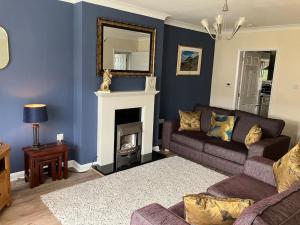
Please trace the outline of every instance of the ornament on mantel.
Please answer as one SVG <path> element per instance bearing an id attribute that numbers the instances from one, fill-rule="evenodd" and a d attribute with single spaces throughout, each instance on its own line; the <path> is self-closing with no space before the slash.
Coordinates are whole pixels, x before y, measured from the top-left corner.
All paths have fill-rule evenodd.
<path id="1" fill-rule="evenodd" d="M 153 74 L 150 74 L 152 75 L 146 77 L 145 87 L 145 91 L 148 92 L 148 91 L 153 92 L 151 91 L 156 91 L 156 76 L 155 78 Z"/>
<path id="2" fill-rule="evenodd" d="M 109 93 L 111 92 L 109 88 L 111 84 L 112 75 L 109 69 L 105 69 L 103 75 L 103 80 L 101 84 L 99 92 L 100 91 Z"/>

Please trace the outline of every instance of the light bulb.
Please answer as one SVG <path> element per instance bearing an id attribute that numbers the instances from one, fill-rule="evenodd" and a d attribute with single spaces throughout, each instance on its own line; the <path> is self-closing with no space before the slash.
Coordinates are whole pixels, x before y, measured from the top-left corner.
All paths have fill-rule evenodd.
<path id="1" fill-rule="evenodd" d="M 208 29 L 209 24 L 208 26 L 208 20 L 206 19 L 202 19 L 201 22 L 202 26 L 207 29 Z"/>
<path id="2" fill-rule="evenodd" d="M 222 24 L 223 20 L 223 15 L 219 14 L 218 16 L 217 14 L 216 20 L 217 25 L 218 24 Z"/>
<path id="3" fill-rule="evenodd" d="M 240 17 L 238 21 L 237 22 L 237 26 L 242 26 L 244 23 L 246 19 L 244 18 L 246 17 Z"/>

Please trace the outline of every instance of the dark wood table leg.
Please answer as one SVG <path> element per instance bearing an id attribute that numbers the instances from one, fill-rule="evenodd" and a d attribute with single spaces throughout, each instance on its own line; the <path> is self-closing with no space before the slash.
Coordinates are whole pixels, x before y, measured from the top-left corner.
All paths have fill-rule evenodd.
<path id="1" fill-rule="evenodd" d="M 43 171 L 44 173 L 43 169 L 44 171 L 44 165 L 41 163 L 39 166 L 39 180 L 42 185 L 44 183 L 43 176 Z"/>
<path id="2" fill-rule="evenodd" d="M 56 160 L 52 160 L 51 165 L 51 169 L 52 179 L 54 182 L 57 178 L 56 175 L 57 177 L 56 172 Z"/>
<path id="3" fill-rule="evenodd" d="M 64 157 L 60 156 L 58 158 L 58 179 L 61 180 L 62 178 L 62 158 Z"/>
<path id="4" fill-rule="evenodd" d="M 31 186 L 32 188 L 38 186 L 39 186 L 39 166 L 35 159 L 31 159 L 31 166 L 32 170 L 30 171 L 32 171 L 31 176 Z"/>
<path id="5" fill-rule="evenodd" d="M 48 169 L 47 174 L 48 172 L 48 177 L 52 177 L 52 176 L 51 172 L 52 170 L 51 166 L 52 168 L 51 163 L 48 164 Z"/>
<path id="6" fill-rule="evenodd" d="M 67 179 L 68 177 L 68 153 L 66 150 L 64 153 L 64 179 Z"/>
<path id="7" fill-rule="evenodd" d="M 24 154 L 24 164 L 25 168 L 24 172 L 25 182 L 28 182 L 29 176 L 29 163 L 28 156 L 25 152 Z"/>
<path id="8" fill-rule="evenodd" d="M 30 159 L 29 164 L 29 176 L 30 188 L 33 188 L 34 186 L 34 160 L 32 159 Z"/>

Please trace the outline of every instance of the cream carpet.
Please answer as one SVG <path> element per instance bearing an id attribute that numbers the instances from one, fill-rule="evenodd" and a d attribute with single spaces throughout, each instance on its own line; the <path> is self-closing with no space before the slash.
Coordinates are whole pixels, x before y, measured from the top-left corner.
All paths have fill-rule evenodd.
<path id="1" fill-rule="evenodd" d="M 43 202 L 47 206 L 63 225 L 129 225 L 132 212 L 137 209 L 155 202 L 167 207 L 171 206 L 182 200 L 182 195 L 194 193 L 205 192 L 208 187 L 226 178 L 226 176 L 185 159 L 175 156 L 150 163 L 87 182 L 57 191 L 41 196 Z"/>

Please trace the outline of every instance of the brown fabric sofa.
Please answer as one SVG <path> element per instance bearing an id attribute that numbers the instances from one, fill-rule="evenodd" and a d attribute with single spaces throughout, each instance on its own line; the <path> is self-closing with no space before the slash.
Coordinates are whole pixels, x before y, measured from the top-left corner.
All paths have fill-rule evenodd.
<path id="1" fill-rule="evenodd" d="M 273 160 L 277 160 L 281 157 L 288 151 L 290 140 L 290 138 L 281 134 L 285 124 L 283 120 L 274 119 L 261 117 L 253 114 L 237 110 L 234 111 L 220 108 L 196 105 L 194 110 L 201 112 L 201 132 L 189 131 L 178 131 L 179 125 L 179 121 L 165 121 L 163 128 L 163 134 L 162 145 L 163 149 L 168 149 L 183 157 L 191 160 L 217 169 L 230 174 L 237 174 L 242 172 L 245 164 L 246 160 L 254 156 L 262 156 Z M 233 132 L 232 141 L 230 142 L 226 142 L 216 138 L 207 136 L 206 134 L 209 129 L 212 112 L 225 115 L 235 115 L 237 118 Z M 263 136 L 262 140 L 252 145 L 248 151 L 244 143 L 245 138 L 251 127 L 256 124 L 259 124 L 263 131 Z"/>
<path id="2" fill-rule="evenodd" d="M 261 157 L 254 157 L 246 161 L 245 167 L 243 173 L 228 178 L 208 188 L 207 192 L 212 195 L 221 197 L 248 198 L 255 200 L 255 204 L 245 210 L 235 222 L 234 225 L 300 225 L 300 183 L 281 193 L 277 193 L 272 167 L 274 161 Z M 131 221 L 131 225 L 189 225 L 184 219 L 184 208 L 183 201 L 167 209 L 156 203 L 149 205 L 137 210 L 132 214 Z"/>

